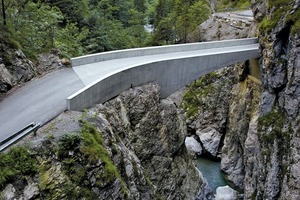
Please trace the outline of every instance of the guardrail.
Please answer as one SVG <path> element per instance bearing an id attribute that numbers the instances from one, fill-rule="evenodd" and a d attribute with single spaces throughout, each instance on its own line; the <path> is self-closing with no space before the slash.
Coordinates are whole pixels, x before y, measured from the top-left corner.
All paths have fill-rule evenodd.
<path id="1" fill-rule="evenodd" d="M 32 132 L 36 132 L 41 125 L 42 124 L 36 123 L 32 123 L 30 124 L 19 131 L 12 135 L 0 142 L 0 152 L 4 150 L 13 144 L 14 144 L 27 135 Z"/>

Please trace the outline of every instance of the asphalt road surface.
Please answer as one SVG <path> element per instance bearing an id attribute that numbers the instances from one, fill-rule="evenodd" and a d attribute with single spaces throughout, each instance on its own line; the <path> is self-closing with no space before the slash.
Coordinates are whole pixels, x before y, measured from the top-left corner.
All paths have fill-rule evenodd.
<path id="1" fill-rule="evenodd" d="M 20 130 L 33 122 L 44 124 L 66 110 L 66 98 L 75 92 L 84 87 L 84 85 L 74 71 L 70 68 L 51 73 L 44 76 L 42 78 L 31 81 L 21 88 L 20 88 L 0 102 L 0 141 L 2 141 L 14 133 Z"/>

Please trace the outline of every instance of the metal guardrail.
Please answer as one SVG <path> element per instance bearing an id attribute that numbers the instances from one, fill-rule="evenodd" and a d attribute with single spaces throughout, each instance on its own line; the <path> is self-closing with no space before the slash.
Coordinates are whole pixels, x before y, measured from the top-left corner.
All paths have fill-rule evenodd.
<path id="1" fill-rule="evenodd" d="M 41 124 L 37 123 L 32 123 L 30 124 L 19 131 L 15 133 L 7 138 L 0 142 L 0 152 L 4 150 L 13 144 L 14 144 L 27 135 L 32 132 L 35 132 L 40 128 Z"/>

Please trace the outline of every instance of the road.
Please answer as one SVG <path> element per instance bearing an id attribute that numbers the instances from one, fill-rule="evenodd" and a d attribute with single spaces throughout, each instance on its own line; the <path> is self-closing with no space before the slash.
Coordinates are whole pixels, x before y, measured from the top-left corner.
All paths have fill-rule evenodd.
<path id="1" fill-rule="evenodd" d="M 253 20 L 253 12 L 250 10 L 246 10 L 244 11 L 240 11 L 226 12 L 216 13 L 214 14 L 215 16 L 223 18 L 232 20 L 243 21 L 252 22 Z"/>
<path id="2" fill-rule="evenodd" d="M 27 84 L 10 95 L 0 102 L 0 141 L 3 141 L 7 137 L 25 127 L 32 122 L 37 122 L 43 124 L 47 122 L 66 110 L 66 98 L 73 93 L 84 87 L 84 85 L 76 74 L 72 69 L 68 68 L 48 74 L 39 79 L 31 81 Z"/>

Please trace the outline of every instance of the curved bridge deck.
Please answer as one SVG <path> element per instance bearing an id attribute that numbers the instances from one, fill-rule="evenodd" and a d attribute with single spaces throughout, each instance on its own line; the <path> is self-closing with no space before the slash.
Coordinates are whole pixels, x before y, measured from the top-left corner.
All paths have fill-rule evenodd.
<path id="1" fill-rule="evenodd" d="M 82 110 L 98 103 L 102 103 L 114 97 L 133 86 L 136 86 L 152 82 L 158 83 L 161 87 L 161 98 L 166 97 L 185 85 L 190 83 L 199 77 L 208 73 L 238 62 L 259 57 L 259 46 L 256 38 L 250 38 L 246 39 L 231 40 L 190 44 L 155 47 L 124 50 L 91 55 L 72 59 L 73 68 L 82 81 L 87 86 L 67 98 L 67 108 L 70 110 Z"/>
<path id="2" fill-rule="evenodd" d="M 44 124 L 58 115 L 67 109 L 76 110 L 81 110 L 92 106 L 98 103 L 102 103 L 112 98 L 130 87 L 140 85 L 151 82 L 157 82 L 162 88 L 161 95 L 164 97 L 196 79 L 200 76 L 210 72 L 240 61 L 251 59 L 259 56 L 259 49 L 256 38 L 246 39 L 178 45 L 123 50 L 91 55 L 81 57 L 72 59 L 73 69 L 66 69 L 54 72 L 39 79 L 35 79 L 6 97 L 0 104 L 0 142 L 4 140 L 28 125 L 33 122 Z"/>

